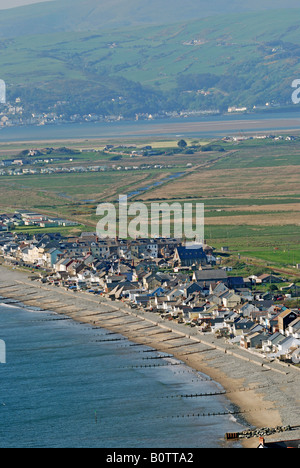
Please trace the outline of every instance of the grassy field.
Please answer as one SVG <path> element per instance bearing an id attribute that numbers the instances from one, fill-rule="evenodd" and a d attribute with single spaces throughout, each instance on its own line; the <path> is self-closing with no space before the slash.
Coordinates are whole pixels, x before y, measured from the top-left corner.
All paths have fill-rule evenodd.
<path id="1" fill-rule="evenodd" d="M 286 266 L 300 263 L 300 150 L 299 141 L 292 142 L 268 140 L 255 140 L 231 144 L 221 143 L 227 151 L 214 163 L 205 167 L 196 167 L 182 178 L 146 193 L 140 198 L 147 203 L 165 199 L 175 201 L 184 202 L 205 203 L 205 234 L 208 243 L 217 247 L 228 246 L 232 253 L 263 260 L 267 263 Z"/>
<path id="2" fill-rule="evenodd" d="M 134 172 L 121 171 L 98 173 L 86 173 L 42 175 L 30 175 L 15 177 L 1 177 L 0 194 L 2 211 L 7 208 L 32 209 L 56 216 L 62 216 L 92 226 L 96 224 L 93 220 L 97 204 L 104 201 L 112 201 L 117 200 L 119 194 L 126 194 L 150 183 L 157 181 L 170 174 L 170 170 L 166 171 L 150 170 L 138 170 Z"/>
<path id="3" fill-rule="evenodd" d="M 27 233 L 31 235 L 43 233 L 47 232 L 48 233 L 55 233 L 59 232 L 64 236 L 73 236 L 78 235 L 87 228 L 86 227 L 85 225 L 79 225 L 75 227 L 65 227 L 61 226 L 52 228 L 46 228 L 48 229 L 31 226 L 22 226 L 14 228 L 14 232 L 19 233 Z"/>
<path id="4" fill-rule="evenodd" d="M 107 172 L 9 176 L 0 178 L 0 200 L 1 212 L 18 208 L 27 208 L 76 221 L 82 225 L 82 229 L 94 229 L 98 220 L 96 214 L 97 204 L 106 201 L 116 201 L 119 194 L 128 194 L 140 188 L 148 187 L 177 172 L 184 174 L 179 179 L 168 181 L 157 187 L 153 187 L 131 199 L 135 201 L 144 201 L 147 205 L 159 201 L 199 202 L 205 205 L 205 234 L 207 242 L 219 249 L 227 245 L 233 254 L 265 261 L 265 263 L 283 266 L 300 264 L 300 141 L 253 140 L 246 142 L 235 143 L 213 142 L 224 147 L 224 152 L 203 152 L 199 149 L 192 154 L 174 154 L 149 157 L 132 157 L 124 152 L 120 161 L 111 161 L 112 153 L 96 153 L 88 150 L 78 154 L 72 162 L 60 160 L 59 166 L 102 164 L 107 165 Z M 148 144 L 157 149 L 170 150 L 177 148 L 177 141 L 160 139 L 156 141 L 135 141 L 138 147 Z M 188 141 L 189 145 L 198 143 L 203 146 L 209 142 Z M 72 146 L 76 150 L 82 149 L 82 141 Z M 94 147 L 103 149 L 103 143 L 94 142 Z M 10 148 L 16 155 L 23 147 Z M 156 164 L 164 164 L 164 169 L 154 169 Z M 8 146 L 3 144 L 0 148 L 0 154 Z M 133 171 L 124 168 L 133 166 L 138 167 Z M 117 165 L 120 170 L 111 170 Z"/>
<path id="5" fill-rule="evenodd" d="M 206 223 L 206 238 L 207 242 L 212 244 L 219 249 L 223 246 L 228 246 L 231 252 L 245 256 L 260 258 L 270 262 L 285 264 L 293 264 L 300 263 L 300 251 L 299 226 L 295 225 L 275 226 L 229 225 L 214 226 Z"/>
<path id="6" fill-rule="evenodd" d="M 281 65 L 285 63 L 287 67 L 293 67 L 289 60 L 284 60 L 277 56 L 275 62 L 270 55 L 263 55 L 259 49 L 259 43 L 271 42 L 281 30 L 281 39 L 287 42 L 299 44 L 297 29 L 291 26 L 295 20 L 292 11 L 251 13 L 244 15 L 234 15 L 230 17 L 231 23 L 236 25 L 230 28 L 227 16 L 223 16 L 166 26 L 134 28 L 93 32 L 44 34 L 36 37 L 28 36 L 12 40 L 1 50 L 0 63 L 6 80 L 22 84 L 27 77 L 33 82 L 40 83 L 43 79 L 47 80 L 51 79 L 86 80 L 88 69 L 92 72 L 91 79 L 95 78 L 96 74 L 106 72 L 121 76 L 130 80 L 135 76 L 135 81 L 146 85 L 157 84 L 164 90 L 174 87 L 178 73 L 211 73 L 222 74 L 228 72 L 229 67 L 248 60 L 253 64 L 254 60 L 263 61 L 264 67 L 262 74 L 270 68 L 277 70 L 280 75 L 286 75 Z M 200 40 L 198 47 L 186 45 L 193 40 Z"/>

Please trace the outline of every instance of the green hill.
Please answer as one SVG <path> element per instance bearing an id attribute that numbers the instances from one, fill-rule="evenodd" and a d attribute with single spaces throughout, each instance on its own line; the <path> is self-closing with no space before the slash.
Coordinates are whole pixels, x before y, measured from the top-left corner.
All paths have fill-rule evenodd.
<path id="1" fill-rule="evenodd" d="M 25 35 L 76 31 L 106 30 L 111 28 L 130 27 L 141 25 L 161 25 L 170 24 L 182 21 L 189 21 L 211 16 L 253 11 L 270 10 L 280 8 L 284 11 L 290 8 L 297 8 L 299 4 L 298 0 L 285 0 L 284 6 L 282 0 L 241 0 L 213 0 L 109 0 L 55 0 L 37 4 L 1 11 L 0 22 L 0 37 L 13 37 Z"/>
<path id="2" fill-rule="evenodd" d="M 91 32 L 60 32 L 3 39 L 0 43 L 0 60 L 1 78 L 7 82 L 9 101 L 20 97 L 27 112 L 51 110 L 68 115 L 82 113 L 121 114 L 132 116 L 137 112 L 155 112 L 163 110 L 200 109 L 225 108 L 230 105 L 245 106 L 261 105 L 272 101 L 283 105 L 291 103 L 291 82 L 300 76 L 300 46 L 299 21 L 300 9 L 290 10 L 282 10 L 214 16 L 194 21 L 185 21 L 170 25 L 99 29 Z M 56 3 L 47 3 L 47 8 Z"/>

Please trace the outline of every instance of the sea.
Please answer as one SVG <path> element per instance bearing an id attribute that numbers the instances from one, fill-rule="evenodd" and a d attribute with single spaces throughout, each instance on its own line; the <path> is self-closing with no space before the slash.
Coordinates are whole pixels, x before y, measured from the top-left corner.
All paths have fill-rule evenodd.
<path id="1" fill-rule="evenodd" d="M 195 371 L 176 359 L 146 346 L 136 345 L 124 337 L 90 325 L 79 323 L 51 312 L 14 304 L 7 304 L 0 297 L 0 339 L 6 343 L 6 363 L 0 365 L 0 448 L 7 448 L 152 448 L 228 448 L 240 446 L 224 441 L 225 432 L 242 431 L 248 424 L 233 413 L 237 410 L 224 394 L 215 395 L 223 391 L 222 387 L 203 374 Z M 195 396 L 209 393 L 214 395 Z"/>
<path id="2" fill-rule="evenodd" d="M 239 447 L 238 443 L 227 442 L 224 438 L 225 433 L 241 431 L 247 427 L 247 423 L 235 413 L 237 409 L 222 393 L 222 387 L 203 374 L 193 370 L 181 362 L 146 346 L 138 346 L 120 335 L 74 321 L 50 311 L 0 302 L 0 339 L 6 343 L 6 364 L 0 364 L 0 448 L 200 448 Z M 143 122 L 89 123 L 38 127 L 14 127 L 0 129 L 0 142 L 108 138 L 159 136 L 175 136 L 227 134 L 241 129 L 241 119 L 253 129 L 253 119 L 259 119 L 255 125 L 260 130 L 273 127 L 277 120 L 280 128 L 280 119 L 293 118 L 298 129 L 297 114 L 292 113 L 287 115 L 209 117 Z M 187 124 L 211 122 L 225 125 L 224 129 L 214 130 L 214 124 L 190 132 Z M 232 124 L 229 132 L 227 124 L 229 120 Z M 185 131 L 181 132 L 181 124 L 185 124 Z"/>
<path id="3" fill-rule="evenodd" d="M 0 127 L 0 142 L 65 140 L 80 139 L 86 140 L 93 139 L 113 139 L 165 137 L 196 137 L 200 138 L 236 135 L 240 136 L 249 132 L 264 132 L 271 133 L 275 130 L 280 131 L 299 131 L 300 125 L 300 116 L 297 107 L 294 112 L 268 112 L 256 114 L 209 115 L 163 119 L 133 121 L 97 122 L 67 123 L 40 126 Z"/>

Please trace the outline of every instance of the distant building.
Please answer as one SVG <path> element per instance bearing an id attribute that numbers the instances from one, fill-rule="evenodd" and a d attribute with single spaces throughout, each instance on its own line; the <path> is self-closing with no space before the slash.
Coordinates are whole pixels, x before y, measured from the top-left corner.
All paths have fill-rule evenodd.
<path id="1" fill-rule="evenodd" d="M 241 112 L 245 112 L 247 111 L 247 107 L 241 107 L 239 108 L 235 106 L 231 107 L 229 107 L 228 110 L 229 113 Z"/>

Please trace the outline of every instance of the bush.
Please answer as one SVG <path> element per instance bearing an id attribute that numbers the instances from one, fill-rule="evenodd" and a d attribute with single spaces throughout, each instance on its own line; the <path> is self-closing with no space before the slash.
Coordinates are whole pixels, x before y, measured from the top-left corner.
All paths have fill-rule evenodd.
<path id="1" fill-rule="evenodd" d="M 122 160 L 122 156 L 118 155 L 120 156 L 113 156 L 111 159 L 110 157 L 110 161 L 117 161 Z"/>

